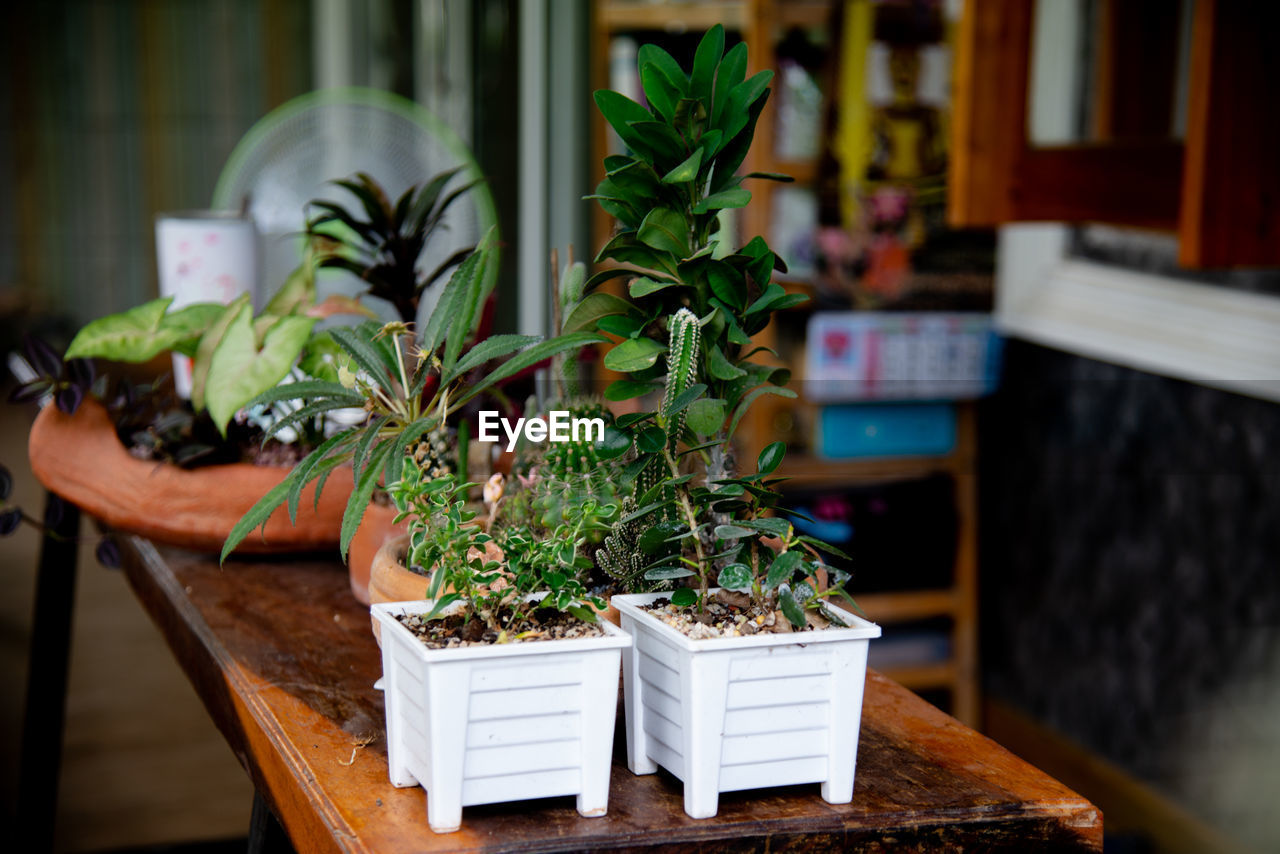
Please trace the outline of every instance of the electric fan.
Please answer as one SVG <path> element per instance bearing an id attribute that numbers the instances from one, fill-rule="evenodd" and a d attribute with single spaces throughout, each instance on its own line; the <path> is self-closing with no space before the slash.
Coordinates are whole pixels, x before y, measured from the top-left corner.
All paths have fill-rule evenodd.
<path id="1" fill-rule="evenodd" d="M 364 172 L 380 184 L 393 201 L 409 188 L 453 167 L 464 167 L 450 186 L 460 186 L 481 176 L 472 154 L 458 136 L 427 110 L 409 100 L 381 90 L 351 87 L 321 90 L 295 98 L 258 121 L 237 145 L 225 165 L 214 191 L 213 208 L 243 210 L 251 216 L 260 234 L 259 304 L 301 262 L 307 203 L 320 198 L 360 210 L 353 196 L 330 182 Z M 458 250 L 475 244 L 497 219 L 489 187 L 481 183 L 453 203 L 419 259 L 419 270 L 432 271 Z M 358 294 L 365 289 L 354 275 L 338 270 L 322 269 L 316 283 L 322 298 L 330 293 Z M 421 299 L 419 318 L 431 310 L 441 288 L 432 287 Z M 395 317 L 389 306 L 371 298 L 368 306 L 389 320 Z"/>

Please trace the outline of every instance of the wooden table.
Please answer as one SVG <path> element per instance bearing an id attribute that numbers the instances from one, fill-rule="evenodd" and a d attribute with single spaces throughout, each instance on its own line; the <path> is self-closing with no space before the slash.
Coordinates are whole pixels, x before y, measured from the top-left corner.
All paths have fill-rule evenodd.
<path id="1" fill-rule="evenodd" d="M 816 785 L 721 794 L 718 817 L 693 821 L 683 813 L 681 783 L 665 772 L 639 778 L 626 770 L 620 721 L 607 817 L 579 818 L 572 797 L 465 808 L 461 831 L 437 836 L 428 829 L 422 789 L 395 789 L 388 783 L 382 695 L 372 686 L 382 673 L 367 611 L 351 597 L 344 567 L 332 560 L 264 559 L 229 561 L 221 570 L 213 558 L 159 546 L 138 538 L 123 538 L 127 577 L 259 791 L 282 822 L 298 851 L 558 851 L 663 849 L 689 851 L 1032 849 L 1037 850 L 1102 850 L 1102 815 L 1091 803 L 877 673 L 868 673 L 854 801 L 841 807 L 822 802 Z"/>

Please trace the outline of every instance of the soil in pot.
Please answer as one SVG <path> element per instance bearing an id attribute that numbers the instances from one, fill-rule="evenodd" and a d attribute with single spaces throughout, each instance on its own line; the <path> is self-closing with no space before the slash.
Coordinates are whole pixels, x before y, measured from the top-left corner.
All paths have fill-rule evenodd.
<path id="1" fill-rule="evenodd" d="M 814 611 L 806 611 L 807 624 L 800 628 L 795 627 L 780 610 L 753 603 L 747 594 L 721 590 L 715 593 L 702 614 L 694 606 L 682 607 L 674 605 L 667 599 L 660 599 L 642 609 L 693 640 L 749 636 L 759 634 L 782 634 L 820 630 L 834 624 L 824 616 Z"/>
<path id="2" fill-rule="evenodd" d="M 425 620 L 422 615 L 404 615 L 397 616 L 398 621 L 407 628 L 427 647 L 435 649 L 469 646 L 491 645 L 499 642 L 500 634 L 476 618 L 466 622 L 459 616 L 452 616 L 441 619 Z M 516 643 L 604 636 L 605 630 L 598 625 L 584 622 L 570 615 L 550 608 L 534 611 L 528 622 L 504 642 Z M 502 622 L 510 619 L 510 615 L 504 615 L 498 619 Z"/>

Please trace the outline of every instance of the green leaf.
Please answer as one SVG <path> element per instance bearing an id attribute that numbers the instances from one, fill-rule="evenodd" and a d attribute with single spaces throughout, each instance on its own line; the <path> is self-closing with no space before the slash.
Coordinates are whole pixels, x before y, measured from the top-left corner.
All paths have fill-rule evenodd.
<path id="1" fill-rule="evenodd" d="M 745 42 L 739 42 L 725 54 L 717 69 L 713 103 L 710 119 L 712 127 L 721 127 L 725 107 L 728 102 L 730 91 L 744 79 L 747 62 L 747 48 Z"/>
<path id="2" fill-rule="evenodd" d="M 451 373 L 464 347 L 473 335 L 483 307 L 483 286 L 486 268 L 491 259 L 490 249 L 495 238 L 495 233 L 492 227 L 476 250 L 463 261 L 451 276 L 450 285 L 455 280 L 461 280 L 460 298 L 454 308 L 456 312 L 449 324 L 441 361 L 443 373 Z"/>
<path id="3" fill-rule="evenodd" d="M 602 335 L 586 332 L 576 332 L 559 336 L 550 340 L 541 342 L 521 351 L 496 368 L 452 402 L 449 408 L 450 413 L 457 411 L 469 401 L 490 387 L 530 367 L 561 353 L 579 349 L 590 344 L 605 342 L 609 340 Z"/>
<path id="4" fill-rule="evenodd" d="M 190 357 L 195 357 L 200 338 L 224 313 L 226 306 L 220 303 L 196 303 L 166 314 L 161 321 L 161 330 L 163 334 L 176 336 L 176 339 L 169 349 Z"/>
<path id="5" fill-rule="evenodd" d="M 697 592 L 693 588 L 684 587 L 672 591 L 669 597 L 671 603 L 677 607 L 690 607 L 695 606 L 698 602 L 699 597 Z"/>
<path id="6" fill-rule="evenodd" d="M 626 277 L 635 275 L 635 271 L 627 268 L 610 267 L 602 270 L 589 277 L 583 287 L 584 293 L 589 294 L 605 282 L 614 278 Z"/>
<path id="7" fill-rule="evenodd" d="M 732 188 L 708 195 L 691 208 L 695 214 L 703 214 L 713 210 L 737 208 L 745 207 L 751 201 L 751 193 L 747 190 L 740 188 Z"/>
<path id="8" fill-rule="evenodd" d="M 99 357 L 115 361 L 134 362 L 146 361 L 174 345 L 183 336 L 176 330 L 166 331 L 162 329 L 162 320 L 173 298 L 167 297 L 147 302 L 125 312 L 100 318 L 87 324 L 74 338 L 65 355 L 65 359 Z"/>
<path id="9" fill-rule="evenodd" d="M 619 458 L 630 449 L 632 443 L 629 435 L 613 426 L 606 425 L 603 438 L 593 443 L 599 460 L 607 460 Z"/>
<path id="10" fill-rule="evenodd" d="M 308 258 L 293 270 L 263 309 L 262 314 L 284 316 L 314 303 L 316 294 L 315 287 L 314 266 Z"/>
<path id="11" fill-rule="evenodd" d="M 307 380 L 269 388 L 257 396 L 251 403 L 267 405 L 284 400 L 310 401 L 325 400 L 332 402 L 335 408 L 360 406 L 365 399 L 361 394 L 345 388 L 336 382 L 320 380 Z"/>
<path id="12" fill-rule="evenodd" d="M 642 452 L 651 454 L 660 452 L 667 442 L 668 437 L 666 431 L 656 426 L 650 426 L 641 431 L 635 438 L 636 448 Z"/>
<path id="13" fill-rule="evenodd" d="M 296 524 L 296 514 L 302 491 L 309 482 L 314 479 L 317 466 L 328 457 L 336 464 L 342 463 L 344 455 L 337 449 L 350 442 L 356 433 L 356 428 L 348 428 L 326 439 L 294 467 L 289 477 L 290 487 L 287 493 L 286 500 L 291 523 Z"/>
<path id="14" fill-rule="evenodd" d="M 733 88 L 730 92 L 721 117 L 725 138 L 731 140 L 748 125 L 750 118 L 749 108 L 764 93 L 773 77 L 772 70 L 763 70 Z"/>
<path id="15" fill-rule="evenodd" d="M 725 589 L 742 591 L 751 589 L 754 580 L 750 567 L 742 563 L 734 563 L 725 567 L 720 571 L 717 581 L 718 586 Z"/>
<path id="16" fill-rule="evenodd" d="M 371 381 L 380 385 L 385 384 L 388 374 L 394 371 L 394 362 L 389 365 L 384 357 L 370 340 L 378 328 L 374 323 L 367 323 L 353 329 L 348 327 L 335 327 L 329 330 L 334 339 L 362 370 L 368 374 Z"/>
<path id="17" fill-rule="evenodd" d="M 692 68 L 689 90 L 691 95 L 702 100 L 710 110 L 712 102 L 714 75 L 723 53 L 725 37 L 724 27 L 718 22 L 705 33 L 696 50 Z"/>
<path id="18" fill-rule="evenodd" d="M 687 529 L 683 523 L 667 520 L 658 523 L 646 529 L 637 540 L 637 547 L 646 554 L 670 554 L 679 550 L 678 541 L 673 542 L 671 538 L 679 536 L 682 532 L 687 535 Z"/>
<path id="19" fill-rule="evenodd" d="M 675 115 L 676 105 L 681 95 L 675 86 L 659 68 L 653 64 L 640 61 L 640 80 L 646 99 L 652 108 L 667 122 L 671 122 Z"/>
<path id="20" fill-rule="evenodd" d="M 620 297 L 605 293 L 591 293 L 586 296 L 570 313 L 563 323 L 563 332 L 568 333 L 594 329 L 598 320 L 602 317 L 629 313 L 631 305 Z M 622 271 L 628 274 L 633 274 L 629 271 Z"/>
<path id="21" fill-rule="evenodd" d="M 655 208 L 645 218 L 637 232 L 638 239 L 648 246 L 663 252 L 671 253 L 679 259 L 688 257 L 691 253 L 689 246 L 689 231 L 688 224 L 682 213 L 668 208 Z"/>
<path id="22" fill-rule="evenodd" d="M 634 338 L 648 324 L 644 318 L 633 315 L 611 315 L 600 318 L 597 324 L 597 330 L 622 338 Z"/>
<path id="23" fill-rule="evenodd" d="M 666 51 L 657 45 L 649 43 L 641 46 L 637 52 L 637 66 L 651 65 L 663 75 L 672 88 L 676 90 L 681 97 L 687 95 L 689 82 L 688 77 L 675 59 Z"/>
<path id="24" fill-rule="evenodd" d="M 715 435 L 720 429 L 724 422 L 725 414 L 725 401 L 717 398 L 703 399 L 692 402 L 689 407 L 686 422 L 688 427 L 700 435 L 707 436 Z"/>
<path id="25" fill-rule="evenodd" d="M 566 610 L 575 617 L 583 622 L 594 623 L 598 623 L 598 615 L 593 609 L 579 605 L 569 605 Z"/>
<path id="26" fill-rule="evenodd" d="M 604 117 L 629 147 L 642 151 L 650 149 L 642 135 L 633 130 L 630 123 L 651 121 L 654 115 L 642 106 L 624 95 L 610 90 L 598 90 L 593 95 L 596 105 Z"/>
<path id="27" fill-rule="evenodd" d="M 625 339 L 605 355 L 603 362 L 606 368 L 621 373 L 632 373 L 650 367 L 656 363 L 659 356 L 666 352 L 666 347 L 649 338 Z"/>
<path id="28" fill-rule="evenodd" d="M 672 580 L 687 577 L 694 575 L 692 571 L 683 567 L 660 567 L 647 570 L 644 574 L 644 578 L 651 581 Z"/>
<path id="29" fill-rule="evenodd" d="M 790 527 L 790 523 L 784 519 L 776 517 L 767 517 L 743 522 L 743 525 L 772 536 L 780 537 L 786 535 Z"/>
<path id="30" fill-rule="evenodd" d="M 647 277 L 639 277 L 631 281 L 629 288 L 630 295 L 637 299 L 670 287 L 685 286 L 681 282 L 651 279 Z"/>
<path id="31" fill-rule="evenodd" d="M 744 289 L 741 275 L 729 265 L 722 262 L 716 262 L 706 265 L 706 279 L 714 295 L 727 305 L 740 310 L 744 303 Z"/>
<path id="32" fill-rule="evenodd" d="M 357 480 L 342 519 L 340 534 L 340 553 L 345 562 L 350 542 L 370 502 L 373 491 L 383 470 L 386 459 L 392 448 L 392 442 L 384 442 L 372 451 L 367 464 Z"/>
<path id="33" fill-rule="evenodd" d="M 787 445 L 779 440 L 766 446 L 759 454 L 757 470 L 759 474 L 765 475 L 770 474 L 776 470 L 783 460 Z"/>
<path id="34" fill-rule="evenodd" d="M 754 536 L 755 532 L 748 528 L 737 525 L 727 524 L 717 525 L 714 531 L 715 536 L 720 539 L 731 540 Z"/>
<path id="35" fill-rule="evenodd" d="M 772 589 L 791 578 L 800 565 L 803 559 L 803 552 L 793 550 L 784 552 L 776 557 L 771 564 L 765 579 L 764 586 L 766 590 Z"/>
<path id="36" fill-rule="evenodd" d="M 711 187 L 712 192 L 717 192 L 739 184 L 742 179 L 735 174 L 748 153 L 757 124 L 768 99 L 769 89 L 748 108 L 745 122 L 738 133 L 724 143 L 717 157 L 717 173 L 713 177 Z M 721 117 L 728 123 L 728 117 Z"/>
<path id="37" fill-rule="evenodd" d="M 713 344 L 709 354 L 707 369 L 709 374 L 714 378 L 726 381 L 731 381 L 746 376 L 747 372 L 731 363 L 723 354 L 718 345 Z"/>
<path id="38" fill-rule="evenodd" d="M 640 382 L 624 379 L 613 381 L 605 390 L 604 397 L 608 400 L 617 402 L 636 398 L 661 388 L 661 386 L 655 383 Z"/>
<path id="39" fill-rule="evenodd" d="M 685 160 L 666 174 L 661 179 L 664 184 L 674 184 L 691 182 L 695 180 L 702 163 L 703 155 L 703 150 L 699 147 Z M 695 212 L 702 212 L 695 209 Z"/>
<path id="40" fill-rule="evenodd" d="M 697 383 L 680 392 L 671 402 L 669 406 L 664 406 L 663 414 L 668 418 L 681 412 L 699 398 L 708 388 L 705 384 Z"/>
<path id="41" fill-rule="evenodd" d="M 539 341 L 539 336 L 505 334 L 492 336 L 474 346 L 442 379 L 442 384 L 446 384 L 493 359 L 502 357 Z"/>
<path id="42" fill-rule="evenodd" d="M 291 474 L 270 490 L 255 503 L 233 527 L 224 543 L 220 556 L 220 563 L 224 562 L 227 557 L 245 538 L 249 533 L 265 524 L 274 510 L 281 504 L 290 488 L 293 475 Z"/>
<path id="43" fill-rule="evenodd" d="M 800 541 L 810 545 L 819 550 L 843 559 L 850 560 L 851 556 L 838 548 L 826 542 L 807 535 L 802 535 L 798 537 Z"/>
<path id="44" fill-rule="evenodd" d="M 259 350 L 250 319 L 253 310 L 246 303 L 233 321 L 212 355 L 204 395 L 209 414 L 225 437 L 227 425 L 236 412 L 264 391 L 274 386 L 286 376 L 298 357 L 316 322 L 314 318 L 291 316 L 282 318 L 266 332 Z"/>
<path id="45" fill-rule="evenodd" d="M 779 595 L 779 605 L 785 617 L 797 628 L 801 628 L 806 625 L 806 621 L 803 609 L 789 589 L 783 589 Z"/>

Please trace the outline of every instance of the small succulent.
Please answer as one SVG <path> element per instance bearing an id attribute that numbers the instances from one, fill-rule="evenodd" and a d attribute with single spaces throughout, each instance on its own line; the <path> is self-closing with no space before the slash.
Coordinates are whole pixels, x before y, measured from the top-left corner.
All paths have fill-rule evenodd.
<path id="1" fill-rule="evenodd" d="M 480 182 L 472 181 L 445 193 L 449 183 L 462 171 L 460 167 L 437 174 L 423 185 L 410 187 L 393 203 L 382 186 L 366 173 L 357 173 L 353 178 L 332 182 L 349 192 L 359 203 L 363 216 L 331 201 L 314 200 L 309 205 L 320 212 L 307 220 L 307 232 L 311 237 L 336 243 L 338 248 L 321 259 L 320 266 L 343 269 L 352 272 L 368 285 L 368 294 L 392 303 L 403 322 L 412 323 L 417 319 L 418 307 L 422 293 L 468 256 L 475 247 L 459 249 L 430 272 L 417 269 L 421 257 L 451 206 Z"/>

